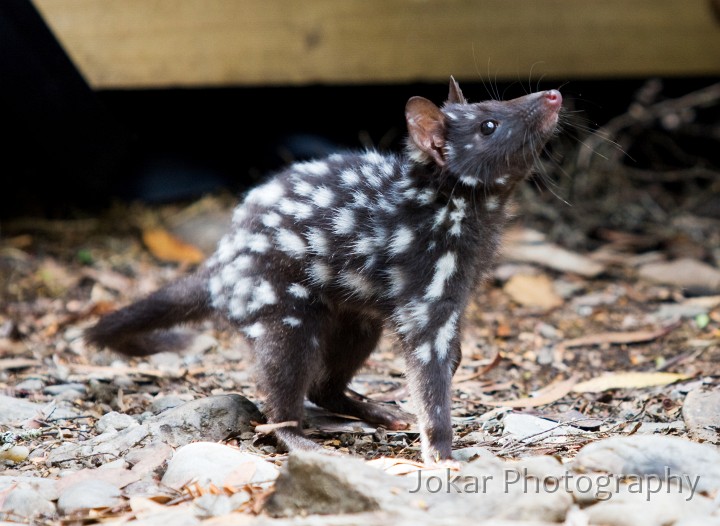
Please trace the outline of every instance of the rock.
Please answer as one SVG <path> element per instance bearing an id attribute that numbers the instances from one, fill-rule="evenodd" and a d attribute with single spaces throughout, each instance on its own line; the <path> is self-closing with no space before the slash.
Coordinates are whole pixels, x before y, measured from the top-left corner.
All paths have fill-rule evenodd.
<path id="1" fill-rule="evenodd" d="M 714 446 L 692 442 L 678 437 L 655 435 L 640 435 L 642 436 L 615 437 L 591 443 L 582 448 L 576 457 L 573 466 L 574 470 L 589 471 L 602 471 L 617 475 L 638 476 L 677 477 L 686 485 L 697 482 L 697 491 L 714 491 L 720 488 L 720 451 Z"/>
<path id="2" fill-rule="evenodd" d="M 140 473 L 144 475 L 158 472 L 173 455 L 173 449 L 165 443 L 157 441 L 142 448 L 130 451 L 124 458 L 132 467 L 132 471 Z"/>
<path id="3" fill-rule="evenodd" d="M 30 488 L 36 491 L 45 499 L 49 501 L 57 500 L 59 493 L 57 487 L 57 481 L 53 479 L 27 476 L 0 476 L 0 494 L 14 487 L 25 487 Z"/>
<path id="4" fill-rule="evenodd" d="M 668 262 L 643 264 L 639 269 L 639 274 L 641 278 L 663 284 L 716 293 L 720 292 L 720 270 L 696 260 L 687 258 L 683 258 Z"/>
<path id="5" fill-rule="evenodd" d="M 109 461 L 113 460 L 125 452 L 140 445 L 150 435 L 147 426 L 139 425 L 119 431 L 109 430 L 102 434 L 80 443 L 74 442 L 66 442 L 50 451 L 47 458 L 49 464 L 59 464 L 72 463 L 80 467 L 91 464 L 86 460 L 90 458 Z M 103 459 L 102 455 L 107 457 Z"/>
<path id="6" fill-rule="evenodd" d="M 166 395 L 154 398 L 150 405 L 150 411 L 156 415 L 169 409 L 177 407 L 189 401 L 177 395 Z"/>
<path id="7" fill-rule="evenodd" d="M 29 378 L 22 381 L 15 386 L 15 390 L 19 392 L 32 392 L 41 391 L 44 387 L 44 383 L 42 379 L 36 378 Z"/>
<path id="8" fill-rule="evenodd" d="M 128 415 L 119 413 L 115 411 L 113 411 L 102 416 L 97 422 L 95 426 L 97 431 L 101 433 L 104 433 L 110 430 L 119 431 L 131 427 L 139 425 L 137 421 L 132 417 Z"/>
<path id="9" fill-rule="evenodd" d="M 26 400 L 3 395 L 0 395 L 0 425 L 9 425 L 23 421 L 32 418 L 45 418 L 52 412 L 53 418 L 67 418 L 77 416 L 76 412 L 63 406 L 57 405 L 53 403 L 47 404 L 38 404 Z"/>
<path id="10" fill-rule="evenodd" d="M 162 483 L 169 487 L 177 489 L 195 480 L 201 486 L 212 484 L 218 487 L 228 486 L 235 487 L 241 487 L 248 483 L 259 484 L 274 481 L 278 475 L 278 468 L 265 460 L 260 456 L 240 451 L 232 447 L 210 442 L 197 442 L 183 446 L 177 450 L 172 458 L 162 479 Z"/>
<path id="11" fill-rule="evenodd" d="M 205 518 L 214 517 L 227 514 L 233 511 L 233 506 L 229 496 L 222 494 L 214 494 L 206 493 L 193 501 L 193 512 L 196 517 L 201 518 Z"/>
<path id="12" fill-rule="evenodd" d="M 162 442 L 175 446 L 181 446 L 199 439 L 220 441 L 235 433 L 254 430 L 253 422 L 262 421 L 262 415 L 250 401 L 239 395 L 231 394 L 209 397 L 192 401 L 164 412 L 159 415 L 148 418 L 141 424 L 131 425 L 117 432 L 113 425 L 123 426 L 130 423 L 129 417 L 122 415 L 112 415 L 101 426 L 103 433 L 83 442 L 67 442 L 51 450 L 47 459 L 50 464 L 59 464 L 74 462 L 80 467 L 90 458 L 105 455 L 107 461 L 117 458 L 125 452 L 140 446 L 149 439 Z"/>
<path id="13" fill-rule="evenodd" d="M 40 516 L 49 517 L 55 515 L 56 509 L 52 502 L 45 497 L 38 491 L 27 485 L 19 485 L 4 497 L 0 511 L 0 519 L 7 513 L 7 519 L 18 518 L 28 519 Z"/>
<path id="14" fill-rule="evenodd" d="M 524 439 L 532 436 L 534 441 L 546 440 L 554 436 L 558 436 L 560 440 L 566 440 L 567 434 L 577 434 L 582 432 L 580 430 L 567 424 L 563 424 L 534 416 L 520 413 L 508 413 L 503 420 L 504 432 L 503 436 L 508 436 L 515 439 Z"/>
<path id="15" fill-rule="evenodd" d="M 702 524 L 710 524 L 704 520 L 709 519 L 715 507 L 712 500 L 700 495 L 687 493 L 678 494 L 677 489 L 671 486 L 650 486 L 657 493 L 648 493 L 648 486 L 643 487 L 643 491 L 634 491 L 631 485 L 621 485 L 620 491 L 614 493 L 607 499 L 584 509 L 592 524 L 600 524 L 614 526 L 660 526 L 677 523 L 680 519 L 703 519 Z"/>
<path id="16" fill-rule="evenodd" d="M 532 477 L 539 480 L 553 479 L 557 480 L 565 476 L 567 471 L 557 458 L 546 455 L 527 457 L 512 461 L 507 461 L 506 466 L 515 470 L 519 473 L 526 477 Z"/>
<path id="17" fill-rule="evenodd" d="M 452 459 L 463 462 L 468 462 L 476 459 L 477 458 L 495 458 L 494 454 L 489 450 L 485 448 L 476 446 L 471 446 L 457 449 L 452 452 Z"/>
<path id="18" fill-rule="evenodd" d="M 222 441 L 230 435 L 253 430 L 255 426 L 251 423 L 262 421 L 263 417 L 255 405 L 243 396 L 236 394 L 228 394 L 203 398 L 191 401 L 162 413 L 145 421 L 149 431 L 153 436 L 169 444 L 176 446 L 181 446 L 199 439 L 211 441 Z"/>
<path id="19" fill-rule="evenodd" d="M 684 421 L 691 436 L 695 439 L 716 444 L 720 443 L 720 435 L 717 430 L 717 426 L 720 421 L 720 390 L 716 389 L 708 390 L 704 390 L 697 388 L 690 391 L 683 402 L 682 413 Z"/>
<path id="20" fill-rule="evenodd" d="M 69 514 L 80 510 L 109 508 L 118 505 L 122 502 L 120 490 L 114 485 L 108 482 L 101 480 L 88 479 L 81 481 L 66 488 L 60 495 L 58 501 L 58 510 L 63 514 Z"/>
<path id="21" fill-rule="evenodd" d="M 388 475 L 381 471 L 367 465 L 359 459 L 335 456 L 312 451 L 298 451 L 290 454 L 276 482 L 275 491 L 266 502 L 265 511 L 275 517 L 284 517 L 307 514 L 329 514 L 358 513 L 382 510 L 388 511 L 406 508 L 412 486 L 410 480 Z"/>
<path id="22" fill-rule="evenodd" d="M 385 524 L 390 516 L 393 524 L 435 524 L 433 517 L 438 520 L 437 524 L 454 524 L 465 521 L 470 517 L 482 517 L 486 519 L 545 521 L 561 521 L 572 504 L 572 498 L 563 491 L 547 491 L 540 485 L 536 487 L 500 460 L 493 458 L 479 459 L 464 465 L 461 471 L 454 470 L 451 465 L 415 471 L 407 476 L 391 476 L 356 459 L 345 457 L 331 456 L 317 452 L 293 452 L 290 456 L 276 483 L 275 492 L 267 501 L 265 511 L 274 517 L 310 514 L 332 515 L 342 513 L 358 514 L 347 524 L 367 524 L 363 519 L 376 517 L 373 512 L 386 514 Z M 325 524 L 343 524 L 327 517 Z"/>
<path id="23" fill-rule="evenodd" d="M 68 391 L 73 391 L 73 393 L 85 393 L 88 387 L 84 384 L 78 383 L 67 383 L 65 384 L 61 384 L 46 386 L 43 391 L 47 394 L 54 396 L 57 396 L 65 393 Z"/>

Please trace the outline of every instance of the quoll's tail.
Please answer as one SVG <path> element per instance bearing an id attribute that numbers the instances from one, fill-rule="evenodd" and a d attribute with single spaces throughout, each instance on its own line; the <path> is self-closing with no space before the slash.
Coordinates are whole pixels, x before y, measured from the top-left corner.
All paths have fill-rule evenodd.
<path id="1" fill-rule="evenodd" d="M 105 316 L 94 326 L 85 331 L 85 341 L 98 347 L 108 347 L 128 355 L 142 356 L 175 349 L 183 343 L 177 339 L 183 336 L 165 330 L 179 324 L 199 320 L 209 316 L 212 309 L 207 288 L 207 277 L 200 272 L 171 283 L 139 301 Z"/>

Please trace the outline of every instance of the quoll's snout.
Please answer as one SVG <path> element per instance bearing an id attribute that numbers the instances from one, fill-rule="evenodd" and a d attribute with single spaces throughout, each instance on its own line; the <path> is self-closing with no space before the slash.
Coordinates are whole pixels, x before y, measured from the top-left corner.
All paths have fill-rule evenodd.
<path id="1" fill-rule="evenodd" d="M 543 92 L 543 99 L 548 109 L 552 109 L 559 110 L 562 104 L 563 99 L 561 93 L 557 90 L 554 89 Z"/>

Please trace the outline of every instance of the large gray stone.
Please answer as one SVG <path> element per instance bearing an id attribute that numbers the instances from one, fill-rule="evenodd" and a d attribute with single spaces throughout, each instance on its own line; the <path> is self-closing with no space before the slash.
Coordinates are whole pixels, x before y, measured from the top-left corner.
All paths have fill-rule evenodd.
<path id="1" fill-rule="evenodd" d="M 237 394 L 227 394 L 197 399 L 175 407 L 145 421 L 150 432 L 154 437 L 174 446 L 181 446 L 197 440 L 222 441 L 232 434 L 255 430 L 252 422 L 261 422 L 263 417 L 255 405 L 246 398 Z"/>

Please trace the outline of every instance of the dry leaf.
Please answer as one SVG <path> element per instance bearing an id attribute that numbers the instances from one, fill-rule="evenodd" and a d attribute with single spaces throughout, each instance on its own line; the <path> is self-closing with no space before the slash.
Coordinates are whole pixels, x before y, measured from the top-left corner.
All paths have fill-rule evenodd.
<path id="1" fill-rule="evenodd" d="M 582 255 L 572 252 L 552 243 L 544 242 L 544 236 L 533 231 L 524 230 L 520 233 L 516 232 L 508 234 L 502 252 L 504 259 L 508 260 L 538 264 L 558 271 L 575 273 L 587 277 L 594 277 L 604 271 L 604 266 Z"/>
<path id="2" fill-rule="evenodd" d="M 205 257 L 203 253 L 196 247 L 177 238 L 162 228 L 144 229 L 142 236 L 144 244 L 156 258 L 162 261 L 171 262 L 193 264 L 197 264 L 203 261 Z"/>
<path id="3" fill-rule="evenodd" d="M 456 376 L 453 381 L 457 383 L 467 381 L 474 380 L 483 376 L 493 369 L 499 364 L 501 360 L 501 356 L 499 350 L 490 362 L 481 369 L 471 374 L 462 376 Z"/>
<path id="4" fill-rule="evenodd" d="M 609 332 L 585 336 L 569 340 L 561 343 L 559 348 L 564 349 L 585 346 L 591 346 L 607 344 L 621 344 L 642 343 L 652 341 L 667 334 L 676 328 L 679 324 L 674 324 L 654 331 Z"/>
<path id="5" fill-rule="evenodd" d="M 484 405 L 503 407 L 523 408 L 536 407 L 549 404 L 563 397 L 573 390 L 573 386 L 577 383 L 578 379 L 576 375 L 570 378 L 565 380 L 558 381 L 536 392 L 533 397 L 512 400 L 496 401 L 482 401 Z"/>
<path id="6" fill-rule="evenodd" d="M 519 274 L 514 276 L 504 285 L 503 290 L 515 301 L 523 306 L 544 308 L 548 310 L 562 305 L 563 301 L 555 292 L 552 283 L 548 277 L 544 275 L 523 275 Z"/>
<path id="7" fill-rule="evenodd" d="M 577 383 L 572 389 L 573 392 L 582 392 L 587 393 L 596 392 L 600 392 L 611 389 L 626 388 L 639 388 L 663 385 L 690 378 L 689 376 L 675 373 L 655 372 L 625 372 L 623 373 L 614 373 L 605 375 L 583 382 Z"/>

